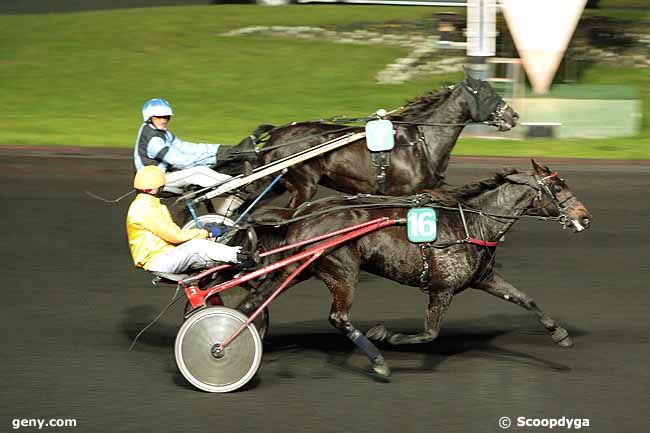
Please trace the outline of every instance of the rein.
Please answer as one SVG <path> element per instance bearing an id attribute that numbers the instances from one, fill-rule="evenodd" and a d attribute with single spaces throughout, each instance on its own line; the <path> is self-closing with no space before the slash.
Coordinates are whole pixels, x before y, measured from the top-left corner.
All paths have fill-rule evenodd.
<path id="1" fill-rule="evenodd" d="M 492 112 L 489 120 L 481 121 L 470 120 L 462 123 L 442 123 L 410 121 L 390 121 L 396 125 L 424 126 L 437 127 L 463 127 L 474 124 L 481 124 L 498 127 L 502 121 L 508 106 L 506 102 L 501 100 L 497 105 L 494 112 Z M 329 122 L 342 125 L 348 125 L 351 123 L 363 123 L 380 118 L 385 118 L 390 115 L 405 110 L 405 105 L 389 111 L 362 117 L 334 117 L 309 121 L 304 123 L 317 122 Z M 253 151 L 244 151 L 236 153 L 261 153 L 295 144 L 299 144 L 307 140 L 312 137 L 320 137 L 335 133 L 344 132 L 360 126 L 345 126 L 345 127 L 317 134 L 311 134 L 306 137 L 267 147 L 263 147 Z M 474 97 L 477 108 L 479 107 L 478 90 L 474 90 L 465 83 L 461 83 L 468 91 Z M 274 128 L 266 132 L 267 136 L 272 131 L 294 125 L 299 122 L 291 122 L 282 126 Z M 268 141 L 263 139 L 262 143 Z"/>
<path id="2" fill-rule="evenodd" d="M 254 151 L 250 151 L 236 152 L 239 153 L 264 153 L 268 151 L 296 144 L 300 144 L 313 137 L 323 137 L 328 135 L 333 134 L 344 132 L 352 129 L 359 128 L 356 126 L 348 126 L 341 128 L 320 133 L 316 134 L 310 134 L 304 137 L 300 138 L 290 141 L 275 145 L 260 148 Z M 296 121 L 288 124 L 273 129 L 268 132 L 267 133 L 296 124 Z M 261 142 L 265 142 L 268 140 L 261 140 Z"/>
<path id="3" fill-rule="evenodd" d="M 321 137 L 332 134 L 348 131 L 360 127 L 351 125 L 345 127 L 316 134 L 310 134 L 305 137 L 267 147 L 262 147 L 254 151 L 249 151 L 233 152 L 234 154 L 255 153 L 263 153 L 280 148 L 296 144 L 300 144 L 313 137 Z M 475 121 L 469 121 L 462 123 L 435 123 L 404 121 L 390 121 L 396 125 L 423 126 L 438 127 L 463 127 L 474 124 L 482 124 L 490 126 L 498 126 L 498 120 L 492 120 L 488 121 L 483 121 L 479 122 Z M 337 124 L 345 125 L 347 123 L 334 121 L 327 119 L 320 119 L 312 122 L 333 122 Z M 378 118 L 375 116 L 369 116 L 365 118 L 358 118 L 360 122 L 372 120 Z M 292 125 L 290 124 L 275 128 L 268 132 Z M 356 118 L 350 122 L 357 122 Z M 261 140 L 262 143 L 267 140 Z"/>
<path id="4" fill-rule="evenodd" d="M 414 126 L 431 126 L 438 127 L 443 126 L 443 127 L 447 126 L 452 127 L 466 126 L 472 124 L 488 124 L 488 122 L 483 122 L 469 121 L 462 123 L 432 123 L 418 122 L 396 121 L 390 121 L 394 124 L 402 124 Z"/>
<path id="5" fill-rule="evenodd" d="M 336 196 L 326 197 L 313 201 L 304 203 L 295 209 L 291 218 L 278 221 L 255 221 L 253 226 L 266 226 L 279 227 L 300 221 L 321 216 L 330 213 L 343 210 L 356 209 L 391 208 L 410 208 L 422 206 L 451 211 L 459 211 L 459 208 L 435 204 L 430 203 L 436 202 L 430 194 L 426 193 L 422 193 L 411 196 L 403 197 L 364 194 L 360 194 L 349 196 Z M 370 203 L 343 205 L 337 206 L 303 215 L 296 215 L 309 206 L 342 199 L 346 200 L 369 199 L 383 200 L 379 203 Z M 561 219 L 559 217 L 524 215 L 515 216 L 492 213 L 470 208 L 462 208 L 462 212 L 477 214 L 488 217 L 518 220 L 518 219 L 529 218 L 545 221 L 555 221 Z M 274 209 L 290 210 L 287 208 L 283 208 L 279 207 Z"/>

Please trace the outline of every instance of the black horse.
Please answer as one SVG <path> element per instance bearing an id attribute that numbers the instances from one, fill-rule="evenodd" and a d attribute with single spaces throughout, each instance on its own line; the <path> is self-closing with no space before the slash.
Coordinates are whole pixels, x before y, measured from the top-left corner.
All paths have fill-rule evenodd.
<path id="1" fill-rule="evenodd" d="M 306 279 L 314 274 L 327 285 L 333 296 L 329 321 L 366 353 L 375 372 L 382 376 L 388 376 L 390 371 L 379 351 L 371 341 L 382 341 L 394 345 L 430 342 L 438 336 L 442 320 L 453 296 L 469 288 L 479 289 L 535 312 L 555 342 L 569 347 L 572 343 L 567 331 L 540 310 L 533 299 L 513 286 L 494 271 L 496 243 L 520 217 L 529 216 L 552 218 L 579 231 L 590 226 L 591 216 L 584 206 L 572 193 L 564 181 L 555 173 L 533 161 L 533 173 L 523 173 L 513 170 L 502 171 L 491 178 L 446 191 L 429 193 L 436 199 L 438 211 L 437 240 L 432 246 L 423 247 L 408 241 L 405 226 L 392 226 L 351 241 L 317 259 L 300 278 Z M 406 285 L 418 286 L 428 293 L 429 301 L 423 332 L 411 335 L 394 332 L 381 325 L 374 327 L 364 336 L 350 323 L 349 314 L 361 269 Z M 361 207 L 368 198 L 355 200 L 317 201 L 307 208 L 312 216 L 286 224 L 283 230 L 262 228 L 257 232 L 262 245 L 266 249 L 319 235 L 323 233 L 380 217 L 405 218 L 406 206 L 377 207 L 376 203 L 365 208 Z M 293 210 L 261 209 L 255 218 L 259 221 L 273 219 L 280 221 L 303 214 L 302 210 L 295 215 Z M 250 311 L 266 299 L 265 289 L 251 295 L 243 311 Z M 289 267 L 272 276 L 266 285 L 272 288 L 295 268 Z M 472 237 L 480 240 L 475 242 L 455 242 Z"/>
<path id="2" fill-rule="evenodd" d="M 507 131 L 516 125 L 519 116 L 495 91 L 487 82 L 467 77 L 462 82 L 436 93 L 432 92 L 418 98 L 388 117 L 396 125 L 395 146 L 390 155 L 390 164 L 386 169 L 386 181 L 383 186 L 364 138 L 324 155 L 291 168 L 283 180 L 285 188 L 293 195 L 288 206 L 294 208 L 312 198 L 319 184 L 347 193 L 378 193 L 390 195 L 408 195 L 420 190 L 435 188 L 443 182 L 452 149 L 465 125 L 471 122 L 487 122 L 502 131 Z M 280 127 L 271 130 L 263 148 L 260 162 L 265 164 L 352 132 L 360 132 L 364 128 L 319 122 L 303 122 Z"/>

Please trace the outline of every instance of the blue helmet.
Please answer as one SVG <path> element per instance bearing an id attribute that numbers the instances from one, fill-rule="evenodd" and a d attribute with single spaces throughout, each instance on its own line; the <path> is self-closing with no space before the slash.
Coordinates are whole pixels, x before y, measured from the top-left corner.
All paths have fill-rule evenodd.
<path id="1" fill-rule="evenodd" d="M 142 113 L 143 119 L 146 123 L 152 116 L 173 116 L 172 106 L 165 100 L 161 98 L 155 98 L 147 101 L 144 105 L 142 109 Z"/>

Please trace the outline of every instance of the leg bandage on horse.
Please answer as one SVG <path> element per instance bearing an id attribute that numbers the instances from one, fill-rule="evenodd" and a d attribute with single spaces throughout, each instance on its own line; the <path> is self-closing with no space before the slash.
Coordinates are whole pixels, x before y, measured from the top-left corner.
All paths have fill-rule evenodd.
<path id="1" fill-rule="evenodd" d="M 371 361 L 373 361 L 382 356 L 373 343 L 368 340 L 359 330 L 355 329 L 348 333 L 347 337 L 368 356 Z"/>

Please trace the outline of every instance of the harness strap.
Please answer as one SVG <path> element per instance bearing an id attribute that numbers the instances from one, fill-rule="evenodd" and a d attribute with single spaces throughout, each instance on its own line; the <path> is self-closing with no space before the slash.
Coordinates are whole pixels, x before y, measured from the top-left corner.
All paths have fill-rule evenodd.
<path id="1" fill-rule="evenodd" d="M 428 242 L 419 244 L 419 247 L 422 261 L 423 269 L 419 277 L 421 287 L 425 287 L 428 283 L 430 278 L 430 268 L 429 263 L 431 255 L 431 248 L 434 244 Z"/>
<path id="2" fill-rule="evenodd" d="M 473 244 L 481 246 L 489 247 L 493 247 L 497 246 L 497 242 L 489 241 L 485 241 L 478 239 L 470 237 L 468 239 L 467 237 L 467 242 Z"/>
<path id="3" fill-rule="evenodd" d="M 273 226 L 278 227 L 302 220 L 313 218 L 342 210 L 355 209 L 389 208 L 393 207 L 404 208 L 408 208 L 426 206 L 436 209 L 441 209 L 451 211 L 458 211 L 458 207 L 450 207 L 437 204 L 431 195 L 427 193 L 421 193 L 411 196 L 404 197 L 390 196 L 382 196 L 367 194 L 361 194 L 350 196 L 336 196 L 326 197 L 302 204 L 297 208 L 293 210 L 292 216 L 288 219 L 277 220 L 265 219 L 254 220 L 254 225 L 261 226 Z M 471 208 L 463 209 L 464 212 L 474 213 L 490 217 L 518 220 L 524 218 L 531 218 L 543 220 L 556 220 L 558 217 L 547 217 L 520 215 L 519 216 L 495 214 L 495 213 L 479 211 Z M 304 214 L 301 213 L 314 205 L 326 203 L 330 201 L 346 201 L 353 202 L 356 200 L 360 200 L 375 201 L 370 203 L 340 205 Z M 290 209 L 280 207 L 281 211 Z"/>
<path id="4" fill-rule="evenodd" d="M 557 177 L 558 175 L 558 173 L 556 172 L 551 173 L 551 174 L 540 179 L 538 183 L 541 182 L 543 182 L 551 178 Z"/>
<path id="5" fill-rule="evenodd" d="M 304 143 L 306 141 L 315 137 L 325 137 L 328 135 L 337 134 L 341 133 L 341 137 L 349 131 L 361 128 L 358 126 L 346 126 L 341 128 L 325 131 L 321 133 L 317 134 L 306 134 L 297 138 L 297 139 L 274 145 L 269 146 L 265 146 L 258 149 L 257 152 L 261 153 L 265 153 L 271 150 L 288 146 L 296 144 Z M 296 122 L 291 123 L 274 128 L 276 130 L 296 125 Z M 269 140 L 261 140 L 262 143 L 265 143 Z M 303 123 L 310 123 L 308 122 L 300 122 Z"/>
<path id="6" fill-rule="evenodd" d="M 397 124 L 403 125 L 422 126 L 446 127 L 463 127 L 467 126 L 471 124 L 488 124 L 488 122 L 484 121 L 483 122 L 469 121 L 461 123 L 437 123 L 425 122 L 403 121 L 391 121 L 392 123 Z"/>
<path id="7" fill-rule="evenodd" d="M 468 229 L 466 221 L 464 214 L 463 207 L 459 201 L 458 206 L 459 212 L 462 220 L 466 236 L 463 242 L 481 246 L 491 247 L 495 247 L 498 242 L 486 241 L 474 238 L 469 235 Z M 482 212 L 478 212 L 482 216 Z"/>
<path id="8" fill-rule="evenodd" d="M 387 170 L 390 166 L 390 151 L 382 151 L 378 152 L 372 152 L 372 163 L 376 169 L 376 178 L 380 193 L 385 194 L 387 189 L 388 183 Z"/>
<path id="9" fill-rule="evenodd" d="M 469 239 L 470 238 L 468 230 L 466 221 L 461 203 L 459 201 L 458 203 L 458 207 L 461 218 L 463 225 L 466 237 L 466 239 Z"/>

